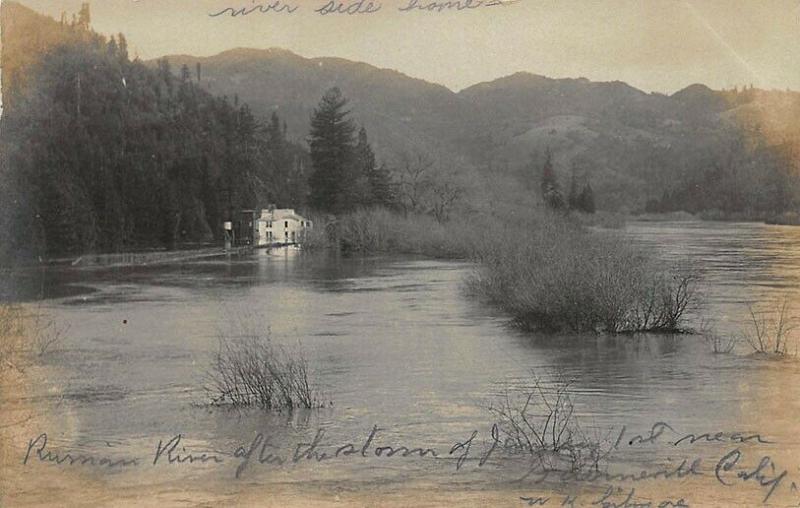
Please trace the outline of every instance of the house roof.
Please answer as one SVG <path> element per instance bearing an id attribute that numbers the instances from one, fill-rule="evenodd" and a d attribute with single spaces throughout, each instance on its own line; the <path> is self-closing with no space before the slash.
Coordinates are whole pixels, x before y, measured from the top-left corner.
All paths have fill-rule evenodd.
<path id="1" fill-rule="evenodd" d="M 266 210 L 262 210 L 261 218 L 265 220 L 270 220 L 274 221 L 285 220 L 306 221 L 307 219 L 304 217 L 295 213 L 293 209 L 276 209 L 271 211 Z"/>

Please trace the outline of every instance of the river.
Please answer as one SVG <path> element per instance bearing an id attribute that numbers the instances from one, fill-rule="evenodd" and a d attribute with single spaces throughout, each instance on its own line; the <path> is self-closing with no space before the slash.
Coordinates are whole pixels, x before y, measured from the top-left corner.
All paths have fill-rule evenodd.
<path id="1" fill-rule="evenodd" d="M 6 414 L 47 414 L 49 446 L 92 454 L 122 453 L 151 461 L 156 443 L 181 433 L 185 450 L 218 454 L 231 462 L 234 449 L 251 442 L 259 431 L 290 453 L 298 441 L 308 442 L 321 427 L 328 446 L 356 442 L 359 450 L 375 424 L 380 428 L 372 445 L 430 447 L 443 455 L 477 429 L 481 440 L 489 440 L 492 416 L 487 409 L 505 391 L 528 384 L 533 374 L 547 378 L 556 374 L 573 379 L 572 400 L 584 428 L 616 437 L 624 425 L 628 436 L 647 433 L 655 422 L 667 422 L 681 434 L 726 431 L 759 432 L 778 445 L 765 445 L 770 452 L 800 457 L 800 444 L 793 430 L 800 412 L 800 369 L 796 362 L 755 359 L 746 344 L 739 344 L 733 354 L 715 355 L 697 335 L 628 337 L 550 336 L 523 333 L 509 326 L 506 316 L 464 295 L 463 280 L 474 268 L 467 263 L 389 256 L 362 258 L 305 255 L 280 249 L 231 259 L 212 259 L 176 265 L 105 269 L 56 268 L 29 276 L 49 295 L 42 307 L 59 322 L 70 325 L 64 344 L 29 368 L 30 390 L 4 400 Z M 724 335 L 736 334 L 746 323 L 748 305 L 773 301 L 800 288 L 800 228 L 746 224 L 692 222 L 688 223 L 631 223 L 623 232 L 666 260 L 689 260 L 702 267 L 704 304 L 691 323 L 707 322 Z M 273 342 L 304 351 L 329 407 L 281 414 L 210 407 L 203 387 L 219 337 L 241 320 L 270 333 Z M 422 481 L 444 490 L 497 488 L 510 474 L 499 466 L 482 469 L 471 463 L 456 475 L 453 460 L 372 459 L 368 460 L 303 461 L 286 468 L 250 465 L 242 477 L 251 481 L 312 485 L 341 490 L 363 482 L 395 487 Z M 628 446 L 619 451 L 620 462 L 640 470 L 680 458 L 674 447 Z M 134 476 L 144 485 L 159 477 L 200 479 L 221 474 L 233 477 L 236 461 L 229 465 L 159 468 Z"/>

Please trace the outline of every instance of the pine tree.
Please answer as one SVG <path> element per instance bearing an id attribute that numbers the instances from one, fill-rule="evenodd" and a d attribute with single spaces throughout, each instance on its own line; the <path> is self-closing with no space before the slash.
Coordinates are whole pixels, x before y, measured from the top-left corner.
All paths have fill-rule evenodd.
<path id="1" fill-rule="evenodd" d="M 267 137 L 267 141 L 271 148 L 277 148 L 282 147 L 285 141 L 285 131 L 282 131 L 280 119 L 276 112 L 273 112 L 271 116 L 269 125 L 266 127 Z"/>
<path id="2" fill-rule="evenodd" d="M 117 37 L 118 41 L 119 50 L 118 52 L 119 58 L 122 63 L 127 63 L 129 57 L 128 54 L 128 47 L 127 40 L 123 34 L 119 33 Z"/>
<path id="3" fill-rule="evenodd" d="M 116 40 L 114 36 L 112 36 L 109 40 L 107 44 L 107 52 L 110 57 L 116 57 L 118 54 L 118 46 Z"/>
<path id="4" fill-rule="evenodd" d="M 78 15 L 77 24 L 79 28 L 84 30 L 88 30 L 91 22 L 90 7 L 89 3 L 82 3 L 81 8 Z"/>
<path id="5" fill-rule="evenodd" d="M 397 203 L 395 188 L 390 171 L 384 164 L 375 168 L 369 176 L 369 181 L 374 204 L 389 208 L 395 207 Z"/>
<path id="6" fill-rule="evenodd" d="M 375 155 L 369 143 L 366 129 L 362 126 L 358 132 L 357 141 L 354 151 L 356 163 L 361 173 L 366 175 L 372 172 L 376 166 L 376 160 Z"/>
<path id="7" fill-rule="evenodd" d="M 366 129 L 362 126 L 359 130 L 356 143 L 353 152 L 353 162 L 349 172 L 348 179 L 350 183 L 347 188 L 346 199 L 355 206 L 374 206 L 375 202 L 371 183 L 371 179 L 376 169 L 376 158 L 368 140 Z"/>
<path id="8" fill-rule="evenodd" d="M 560 209 L 564 208 L 564 201 L 559 184 L 552 165 L 552 155 L 548 148 L 546 155 L 546 159 L 542 169 L 541 186 L 542 197 L 545 203 L 551 208 L 556 209 Z"/>
<path id="9" fill-rule="evenodd" d="M 349 166 L 352 162 L 354 125 L 348 117 L 349 111 L 345 109 L 347 102 L 338 88 L 332 88 L 326 92 L 313 114 L 311 121 L 311 129 L 309 142 L 312 165 L 312 173 L 309 180 L 310 190 L 310 205 L 320 211 L 336 213 L 351 209 L 354 205 L 346 200 L 347 187 L 351 182 Z"/>
<path id="10" fill-rule="evenodd" d="M 374 152 L 369 142 L 366 129 L 362 126 L 359 131 L 354 151 L 354 166 L 355 174 L 351 176 L 350 198 L 353 203 L 362 206 L 379 206 L 390 207 L 394 205 L 394 196 L 391 179 L 391 174 L 385 165 L 378 166 Z"/>
<path id="11" fill-rule="evenodd" d="M 182 84 L 186 84 L 190 81 L 191 75 L 189 68 L 187 64 L 183 64 L 181 68 L 181 75 L 180 79 Z"/>

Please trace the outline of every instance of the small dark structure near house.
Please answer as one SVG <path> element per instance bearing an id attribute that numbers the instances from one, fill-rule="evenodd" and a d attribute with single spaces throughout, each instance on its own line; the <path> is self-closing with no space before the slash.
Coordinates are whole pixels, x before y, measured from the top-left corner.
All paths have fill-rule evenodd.
<path id="1" fill-rule="evenodd" d="M 255 210 L 241 210 L 234 219 L 233 224 L 233 246 L 239 247 L 246 246 L 254 246 L 256 230 L 256 221 L 259 213 Z"/>

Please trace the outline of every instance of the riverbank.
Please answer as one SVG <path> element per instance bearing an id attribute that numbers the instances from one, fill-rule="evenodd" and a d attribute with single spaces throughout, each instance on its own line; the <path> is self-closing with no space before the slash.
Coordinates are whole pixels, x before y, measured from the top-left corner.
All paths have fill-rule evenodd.
<path id="1" fill-rule="evenodd" d="M 624 221 L 657 222 L 687 222 L 698 221 L 721 222 L 754 223 L 759 224 L 800 226 L 800 214 L 796 211 L 787 211 L 776 214 L 760 212 L 726 212 L 719 210 L 707 210 L 694 213 L 683 211 L 656 213 L 622 214 L 606 212 L 598 212 L 600 216 L 615 217 L 619 220 Z"/>
<path id="2" fill-rule="evenodd" d="M 219 256 L 244 253 L 250 251 L 252 247 L 238 247 L 230 249 L 219 247 L 207 247 L 209 248 L 168 251 L 154 251 L 99 254 L 88 254 L 80 256 L 71 262 L 71 266 L 87 267 L 141 266 L 145 265 L 180 262 Z"/>
<path id="3" fill-rule="evenodd" d="M 5 269 L 20 269 L 36 267 L 45 265 L 54 266 L 72 266 L 82 268 L 109 267 L 140 266 L 190 261 L 199 259 L 229 255 L 237 255 L 246 253 L 252 250 L 252 247 L 247 246 L 228 249 L 218 246 L 208 246 L 197 248 L 188 248 L 172 250 L 147 250 L 112 253 L 89 253 L 68 257 L 64 256 L 45 259 L 41 259 L 37 262 L 32 261 L 5 267 Z"/>

